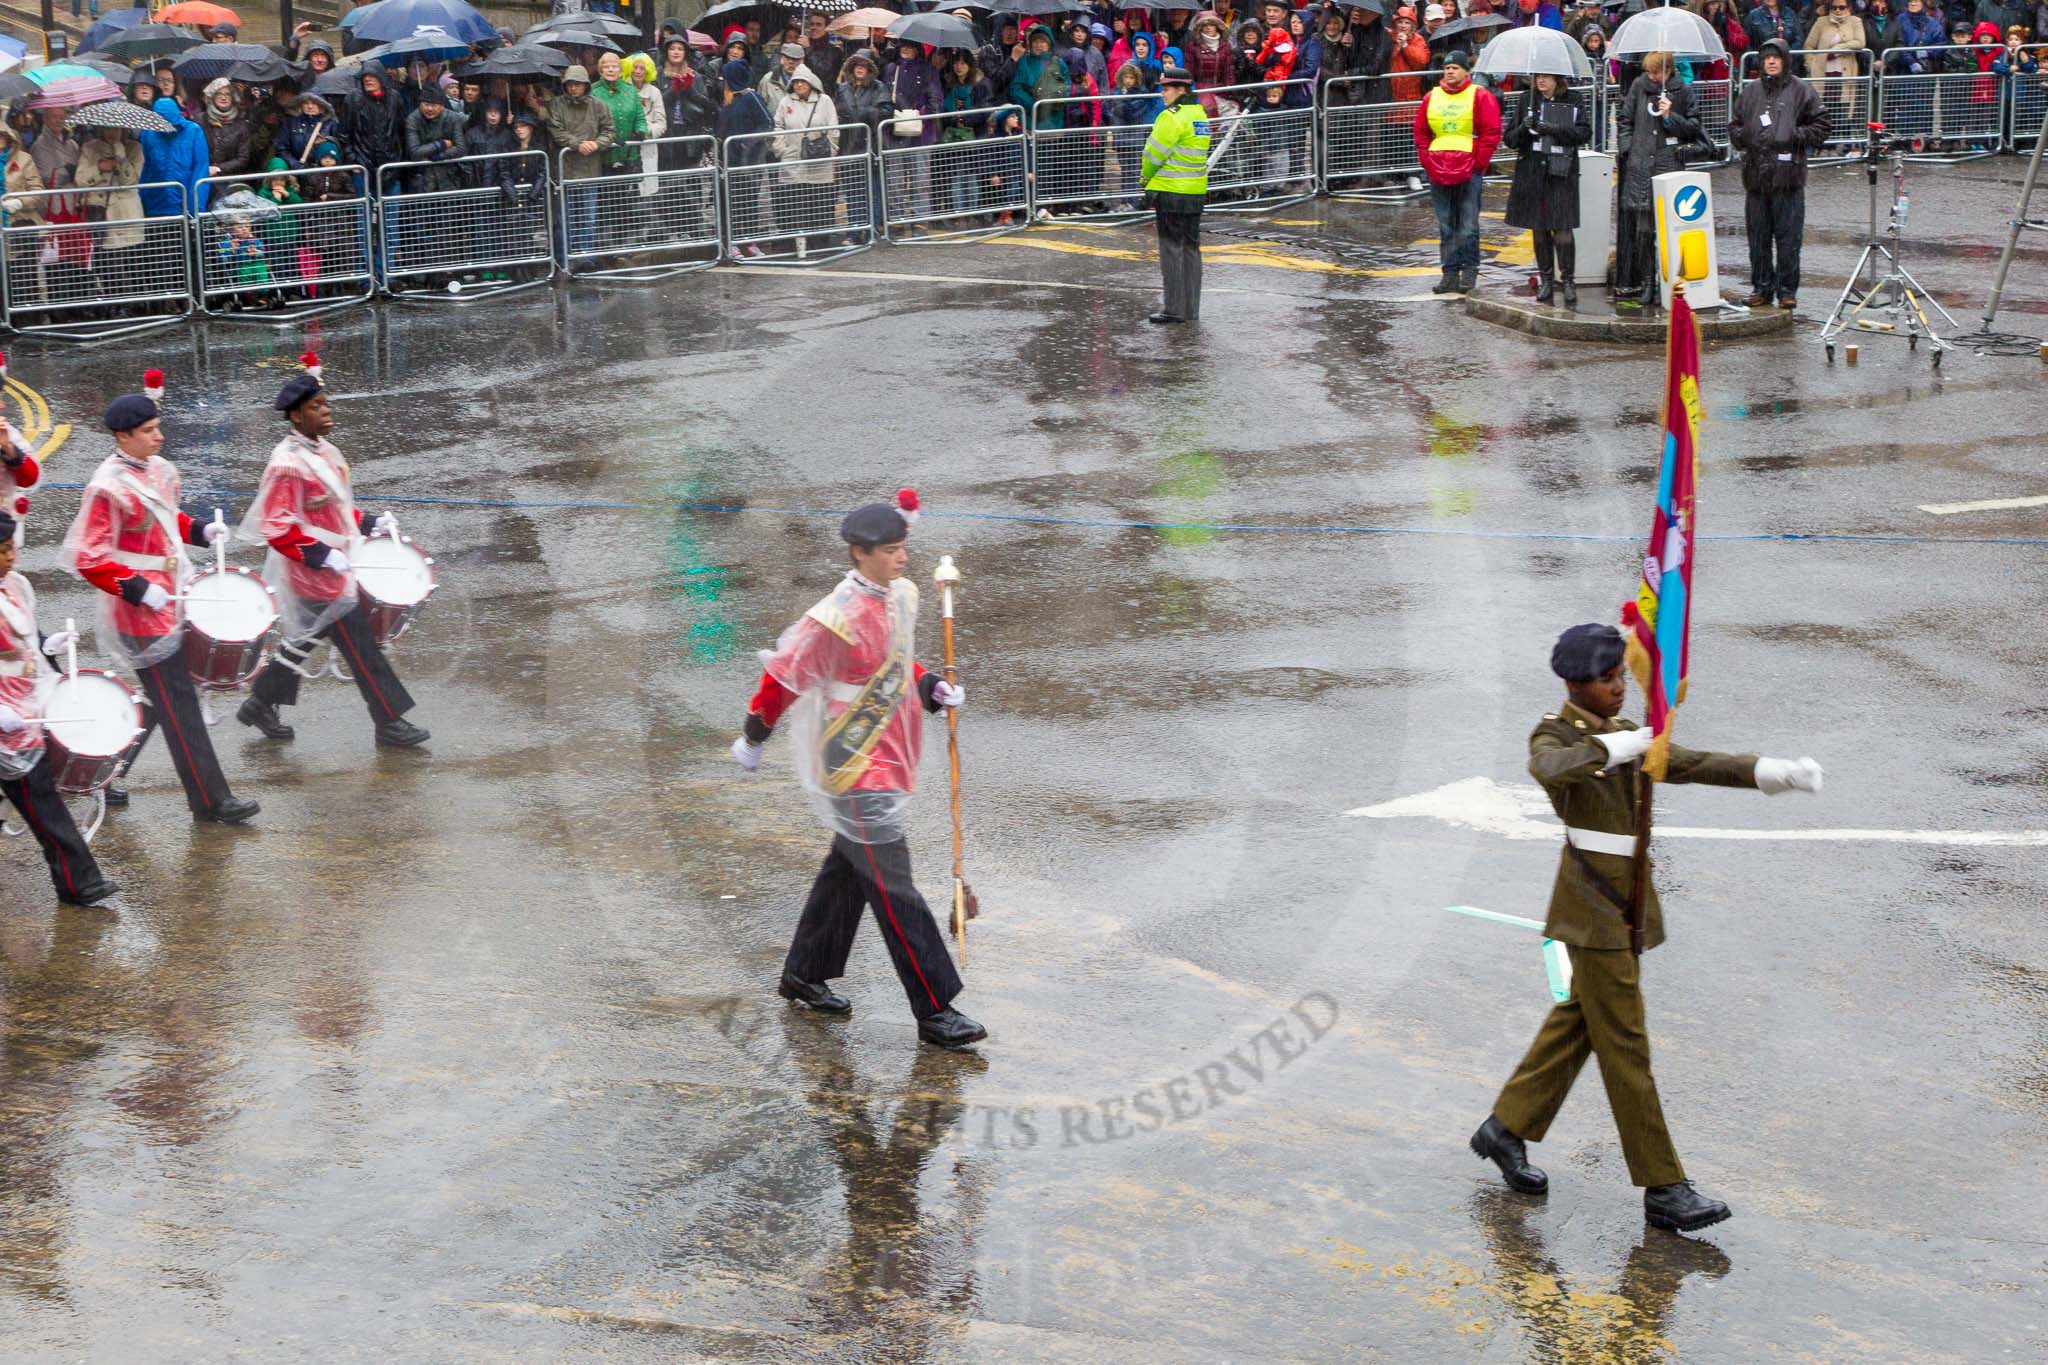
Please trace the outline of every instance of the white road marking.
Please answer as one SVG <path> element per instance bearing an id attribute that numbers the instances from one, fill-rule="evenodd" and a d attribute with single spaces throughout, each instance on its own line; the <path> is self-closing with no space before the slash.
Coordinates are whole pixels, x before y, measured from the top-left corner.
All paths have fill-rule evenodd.
<path id="1" fill-rule="evenodd" d="M 1975 501 L 1921 505 L 1918 510 L 1935 515 L 1949 515 L 1972 512 L 2004 510 L 2048 506 L 2048 495 L 2040 495 Z"/>
<path id="2" fill-rule="evenodd" d="M 1345 811 L 1346 817 L 1429 819 L 1514 840 L 1559 841 L 1562 831 L 1541 789 L 1533 784 L 1502 784 L 1485 777 L 1472 777 L 1422 793 Z M 1947 846 L 2006 847 L 2048 847 L 2048 830 L 2009 831 L 1844 829 L 1746 829 L 1657 825 L 1653 833 L 1660 839 L 1716 839 L 1746 841 L 1840 842 L 1882 842 Z"/>

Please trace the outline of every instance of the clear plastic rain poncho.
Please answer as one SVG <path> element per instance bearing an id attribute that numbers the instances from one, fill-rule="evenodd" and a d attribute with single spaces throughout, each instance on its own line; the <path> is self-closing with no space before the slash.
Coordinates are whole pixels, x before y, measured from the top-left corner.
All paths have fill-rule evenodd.
<path id="1" fill-rule="evenodd" d="M 908 796 L 914 790 L 921 749 L 922 720 L 914 659 L 918 590 L 908 579 L 898 579 L 883 590 L 850 571 L 838 586 L 783 633 L 774 649 L 760 654 L 765 671 L 797 697 L 786 714 L 799 776 L 826 828 L 859 844 L 885 843 L 903 838 Z"/>
<path id="2" fill-rule="evenodd" d="M 294 430 L 276 445 L 264 470 L 258 493 L 237 531 L 238 540 L 265 545 L 296 530 L 352 559 L 360 542 L 348 465 L 336 447 L 324 439 L 309 439 Z M 270 549 L 265 560 L 262 577 L 278 596 L 281 632 L 286 640 L 305 642 L 355 607 L 358 597 L 355 573 L 314 568 Z"/>
<path id="3" fill-rule="evenodd" d="M 32 586 L 19 572 L 10 572 L 0 580 L 0 703 L 30 721 L 45 715 L 43 698 L 57 671 L 42 657 L 36 623 L 36 597 Z M 42 757 L 45 732 L 41 726 L 32 725 L 10 734 L 0 734 L 0 780 L 14 780 L 26 775 Z"/>
<path id="4" fill-rule="evenodd" d="M 96 646 L 99 653 L 122 668 L 139 669 L 154 666 L 181 649 L 184 630 L 184 603 L 178 596 L 192 569 L 180 529 L 181 477 L 175 465 L 158 455 L 141 464 L 116 452 L 105 459 L 87 482 L 78 514 L 67 531 L 59 563 L 82 576 L 113 563 L 142 576 L 174 599 L 154 611 L 102 590 L 96 593 Z"/>

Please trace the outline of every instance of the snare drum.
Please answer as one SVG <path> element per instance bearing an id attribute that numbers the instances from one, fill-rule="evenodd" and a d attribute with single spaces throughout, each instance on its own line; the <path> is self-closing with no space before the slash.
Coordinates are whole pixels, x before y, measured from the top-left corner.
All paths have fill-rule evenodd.
<path id="1" fill-rule="evenodd" d="M 143 733 L 142 701 L 138 692 L 119 676 L 100 670 L 84 669 L 60 679 L 52 686 L 45 701 L 46 759 L 58 791 L 75 795 L 92 793 L 112 782 Z"/>
<path id="2" fill-rule="evenodd" d="M 195 684 L 218 691 L 236 688 L 253 676 L 262 663 L 264 644 L 279 615 L 273 590 L 255 574 L 244 568 L 230 566 L 196 575 L 187 585 L 185 657 Z"/>
<path id="3" fill-rule="evenodd" d="M 437 587 L 434 559 L 407 536 L 376 535 L 364 540 L 350 556 L 360 595 L 369 608 L 374 637 L 379 646 L 395 641 L 409 628 Z"/>

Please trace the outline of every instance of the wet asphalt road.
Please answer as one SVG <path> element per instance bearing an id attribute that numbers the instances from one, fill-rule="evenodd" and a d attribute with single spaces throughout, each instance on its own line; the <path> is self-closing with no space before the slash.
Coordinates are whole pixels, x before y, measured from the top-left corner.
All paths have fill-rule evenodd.
<path id="1" fill-rule="evenodd" d="M 820 276 L 727 270 L 638 293 L 562 292 L 458 308 L 384 307 L 281 333 L 219 324 L 85 351 L 15 341 L 10 368 L 80 426 L 49 475 L 76 482 L 105 451 L 90 418 L 146 364 L 169 371 L 171 448 L 191 489 L 249 490 L 279 428 L 266 403 L 306 343 L 322 351 L 359 492 L 437 554 L 442 589 L 396 657 L 435 739 L 419 754 L 376 751 L 352 688 L 310 688 L 289 747 L 218 727 L 230 780 L 265 809 L 245 831 L 192 825 L 159 745 L 96 845 L 126 893 L 107 911 L 55 911 L 30 848 L 7 847 L 0 952 L 0 1350 L 17 1359 L 1511 1360 L 2037 1358 L 2048 1343 L 2037 1153 L 2048 1086 L 2048 954 L 2039 848 L 1667 839 L 1658 852 L 1671 937 L 1645 974 L 1664 1103 L 1690 1174 L 1737 1216 L 1694 1240 L 1646 1231 L 1591 1067 L 1536 1157 L 1553 1178 L 1546 1202 L 1509 1195 L 1464 1148 L 1548 1003 L 1533 935 L 1440 912 L 1453 903 L 1541 917 L 1555 847 L 1427 820 L 1348 820 L 1342 812 L 1479 776 L 1515 784 L 1529 726 L 1557 701 L 1548 642 L 1632 591 L 1658 449 L 1656 351 L 1532 342 L 1428 300 L 1427 211 L 1305 204 L 1213 227 L 1203 327 L 1152 331 L 1147 233 L 1060 228 L 978 246 L 876 250 Z M 2044 509 L 1929 516 L 1919 505 L 2044 493 L 2039 361 L 1953 354 L 1943 372 L 1873 341 L 1856 370 L 1822 364 L 1817 322 L 1857 243 L 1863 183 L 1836 172 L 1815 190 L 1805 314 L 1792 336 L 1709 351 L 1702 526 L 1700 563 L 1686 743 L 1822 759 L 1823 799 L 1672 788 L 1661 822 L 1728 829 L 2028 831 L 2048 828 L 2037 603 L 2048 586 Z M 726 756 L 764 645 L 837 577 L 831 513 L 907 483 L 925 496 L 912 571 L 959 558 L 969 876 L 981 896 L 960 1004 L 993 1031 L 979 1059 L 921 1050 L 871 924 L 855 946 L 846 1023 L 791 1014 L 768 992 L 822 843 L 779 743 L 751 781 Z M 2016 165 L 1915 174 L 1916 268 L 1964 317 L 1984 296 Z M 25 557 L 49 623 L 88 604 L 51 566 L 75 492 L 39 497 Z M 929 895 L 946 888 L 943 744 L 931 731 L 915 846 Z M 2048 251 L 2033 247 L 2002 326 L 2040 329 Z M 1740 203 L 1723 179 L 1723 250 L 1737 284 Z M 1490 223 L 1488 280 L 1514 277 L 1512 235 Z"/>

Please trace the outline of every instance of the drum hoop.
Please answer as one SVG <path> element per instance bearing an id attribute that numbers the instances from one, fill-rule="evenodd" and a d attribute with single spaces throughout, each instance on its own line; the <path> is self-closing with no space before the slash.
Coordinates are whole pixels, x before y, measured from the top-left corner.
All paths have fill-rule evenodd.
<path id="1" fill-rule="evenodd" d="M 424 578 L 425 591 L 415 600 L 397 603 L 378 596 L 365 579 L 358 575 L 356 581 L 359 594 L 378 606 L 388 610 L 401 612 L 416 611 L 425 605 L 438 589 L 438 579 L 434 564 L 434 557 L 409 536 L 401 534 L 394 537 L 385 532 L 365 538 L 365 547 L 380 541 L 388 541 L 404 547 L 416 557 Z"/>
<path id="2" fill-rule="evenodd" d="M 242 566 L 228 565 L 218 569 L 208 569 L 192 577 L 187 584 L 188 592 L 210 578 L 231 576 L 260 590 L 261 596 L 253 600 L 262 602 L 270 611 L 269 619 L 253 634 L 234 636 L 217 635 L 201 625 L 187 604 L 186 628 L 208 642 L 221 645 L 246 646 L 259 642 L 282 620 L 275 590 L 256 573 Z"/>
<path id="3" fill-rule="evenodd" d="M 138 690 L 114 673 L 101 669 L 79 669 L 70 677 L 78 679 L 92 679 L 111 684 L 118 689 L 129 706 L 132 724 L 130 733 L 120 746 L 108 753 L 88 752 L 84 753 L 63 742 L 61 727 L 44 727 L 45 745 L 54 743 L 65 755 L 99 759 L 114 758 L 131 746 L 144 729 L 142 714 L 142 697 Z"/>

